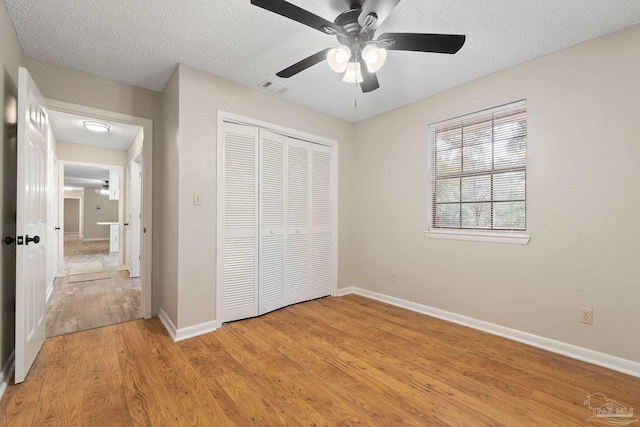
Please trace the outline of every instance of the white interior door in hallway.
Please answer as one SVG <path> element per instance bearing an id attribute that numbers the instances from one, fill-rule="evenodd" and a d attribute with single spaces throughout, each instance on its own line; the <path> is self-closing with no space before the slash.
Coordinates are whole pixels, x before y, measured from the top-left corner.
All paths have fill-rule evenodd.
<path id="1" fill-rule="evenodd" d="M 219 229 L 222 234 L 218 252 L 218 265 L 222 267 L 219 278 L 222 323 L 263 314 L 285 306 L 331 294 L 334 287 L 336 267 L 333 246 L 335 239 L 333 190 L 335 179 L 332 162 L 332 147 L 292 137 L 282 132 L 276 132 L 254 126 L 224 122 L 224 128 L 219 146 Z"/>
<path id="2" fill-rule="evenodd" d="M 18 128 L 17 151 L 17 210 L 16 225 L 17 229 L 16 244 L 16 316 L 15 357 L 15 383 L 23 382 L 46 337 L 46 320 L 45 316 L 47 247 L 46 243 L 50 233 L 47 233 L 47 189 L 48 131 L 49 123 L 46 102 L 26 69 L 20 67 L 18 82 Z"/>
<path id="3" fill-rule="evenodd" d="M 140 277 L 140 260 L 141 256 L 140 252 L 141 242 L 141 219 L 142 215 L 141 211 L 142 171 L 141 165 L 142 153 L 137 158 L 131 161 L 126 167 L 126 185 L 127 189 L 126 194 L 125 234 L 126 248 L 126 265 L 129 267 L 130 277 Z"/>

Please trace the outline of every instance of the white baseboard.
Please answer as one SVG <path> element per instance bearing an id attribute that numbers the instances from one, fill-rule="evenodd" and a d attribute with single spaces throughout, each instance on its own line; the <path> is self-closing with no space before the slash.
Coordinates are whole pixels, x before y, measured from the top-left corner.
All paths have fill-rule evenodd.
<path id="1" fill-rule="evenodd" d="M 166 313 L 161 307 L 159 310 L 158 317 L 173 340 L 175 341 L 176 337 L 176 333 L 177 329 Z"/>
<path id="2" fill-rule="evenodd" d="M 569 344 L 517 330 L 446 311 L 432 307 L 379 293 L 352 286 L 337 290 L 337 296 L 343 296 L 349 294 L 355 294 L 420 313 L 489 333 L 582 361 L 607 368 L 640 378 L 640 363 L 608 354 Z"/>
<path id="3" fill-rule="evenodd" d="M 12 376 L 15 368 L 15 349 L 10 355 L 5 365 L 0 373 L 0 400 L 1 400 Z"/>
<path id="4" fill-rule="evenodd" d="M 211 332 L 215 331 L 218 328 L 216 320 L 185 328 L 179 329 L 178 330 L 166 313 L 161 309 L 159 309 L 158 317 L 167 330 L 172 339 L 176 342 Z"/>
<path id="5" fill-rule="evenodd" d="M 46 302 L 48 302 L 53 291 L 54 281 L 55 283 L 55 277 L 49 284 L 47 287 L 46 292 Z"/>
<path id="6" fill-rule="evenodd" d="M 108 241 L 111 239 L 107 238 L 88 238 L 84 239 L 83 237 L 83 241 L 87 242 L 98 241 Z"/>

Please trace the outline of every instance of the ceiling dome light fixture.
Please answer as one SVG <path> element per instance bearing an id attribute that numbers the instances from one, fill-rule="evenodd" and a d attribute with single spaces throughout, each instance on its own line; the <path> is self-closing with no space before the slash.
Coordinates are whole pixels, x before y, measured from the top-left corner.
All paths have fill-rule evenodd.
<path id="1" fill-rule="evenodd" d="M 96 132 L 106 132 L 110 131 L 110 126 L 106 124 L 100 122 L 90 121 L 83 121 L 83 126 L 89 130 Z"/>
<path id="2" fill-rule="evenodd" d="M 340 46 L 339 48 L 335 48 L 330 50 L 327 55 L 327 59 L 328 63 L 332 70 L 338 73 L 345 72 L 347 68 L 349 60 L 351 57 L 351 50 L 346 46 Z"/>
<path id="3" fill-rule="evenodd" d="M 380 69 L 386 60 L 387 52 L 385 49 L 376 47 L 371 45 L 367 45 L 362 52 L 362 57 L 366 64 L 367 64 L 367 68 L 370 73 L 374 73 Z"/>

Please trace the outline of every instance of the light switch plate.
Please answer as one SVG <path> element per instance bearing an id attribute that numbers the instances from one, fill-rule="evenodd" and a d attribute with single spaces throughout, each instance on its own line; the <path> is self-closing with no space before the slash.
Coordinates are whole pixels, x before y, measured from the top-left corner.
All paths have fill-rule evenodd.
<path id="1" fill-rule="evenodd" d="M 200 193 L 194 193 L 193 201 L 194 205 L 198 206 L 202 204 L 202 194 Z"/>

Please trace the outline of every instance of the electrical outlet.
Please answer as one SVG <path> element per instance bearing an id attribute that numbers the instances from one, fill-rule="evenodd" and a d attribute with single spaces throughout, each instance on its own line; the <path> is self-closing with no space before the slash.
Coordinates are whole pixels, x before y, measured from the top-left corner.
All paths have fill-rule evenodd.
<path id="1" fill-rule="evenodd" d="M 389 274 L 389 279 L 390 283 L 395 283 L 396 281 L 395 273 L 391 272 Z"/>
<path id="2" fill-rule="evenodd" d="M 593 323 L 593 309 L 581 308 L 580 309 L 580 323 L 582 323 L 592 325 Z"/>

